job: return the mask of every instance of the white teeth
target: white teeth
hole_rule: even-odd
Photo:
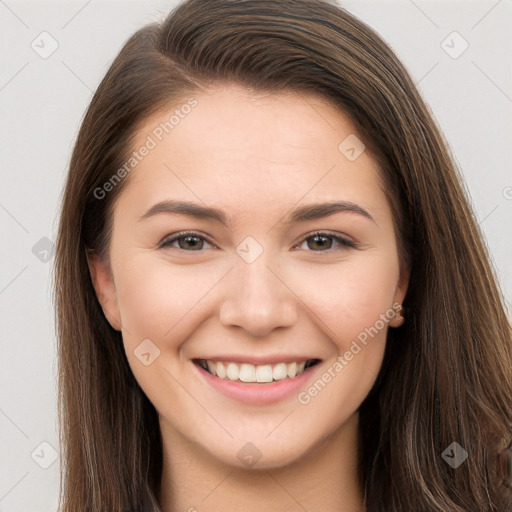
[[[249,364],[242,364],[240,368],[239,375],[239,379],[243,382],[254,382],[256,379],[256,371],[254,366]]]
[[[256,378],[257,382],[261,383],[268,382],[272,382],[273,378],[273,373],[272,366],[270,365],[261,365],[256,367]]]
[[[297,373],[297,366],[296,362],[294,362],[287,365],[287,373],[288,377],[293,378]]]
[[[215,367],[215,371],[210,372],[214,375],[216,375],[219,377],[223,379],[225,379],[227,375],[226,369],[223,363],[221,362],[217,362]]]
[[[208,360],[203,360],[211,374],[215,375],[220,378],[234,381],[238,380],[247,383],[266,383],[283,380],[287,378],[293,378],[300,374],[304,371],[306,361],[288,363],[278,363],[274,365],[267,364],[257,366],[245,363],[239,364],[232,362],[216,362]]]
[[[287,367],[285,363],[280,363],[276,365],[275,365],[272,372],[274,381],[275,380],[282,380],[287,377]]]
[[[227,376],[229,380],[238,380],[239,374],[239,369],[237,364],[233,363],[229,363],[227,367]]]

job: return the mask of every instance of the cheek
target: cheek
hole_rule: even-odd
[[[332,344],[334,351],[317,380],[299,395],[299,403],[306,406],[311,416],[323,415],[330,428],[335,428],[357,409],[371,389],[379,372],[385,351],[388,320],[383,320],[390,311],[394,295],[398,272],[392,253],[388,259],[381,254],[374,254],[335,266],[315,269],[314,275],[303,273],[309,277],[303,280],[302,294],[309,299],[304,301],[311,312],[310,316]],[[324,412],[332,409],[332,415],[328,417]],[[343,404],[338,408],[333,408],[333,404]]]
[[[166,389],[166,398],[180,392],[171,374],[180,381],[186,368],[180,364],[180,347],[197,326],[198,316],[203,314],[201,298],[205,297],[219,279],[213,272],[199,272],[199,266],[173,266],[167,261],[147,255],[135,255],[131,258],[127,258],[118,264],[116,279],[116,290],[118,305],[123,325],[123,341],[129,364],[138,383],[160,412],[165,409],[164,402],[160,403],[162,389]],[[149,365],[146,366],[142,355],[149,352]],[[151,344],[144,340],[151,340]]]
[[[208,302],[209,293],[217,286],[226,269],[220,265],[208,268],[202,265],[177,265],[153,256],[142,254],[124,260],[119,269],[116,279],[116,290],[118,305],[122,321],[129,338],[133,338],[129,343],[138,343],[145,338],[152,339],[161,346],[165,339],[166,345],[173,345],[172,340],[176,340],[176,347],[182,342],[182,337],[187,335],[186,330],[190,328],[189,323],[204,313],[203,308]]]
[[[361,333],[375,325],[382,315],[389,311],[393,301],[398,273],[397,265],[393,257],[387,258],[380,254],[374,254],[331,265],[319,265],[314,272],[300,272],[300,278],[295,278],[299,286],[297,295],[302,298],[309,310],[313,313],[312,318],[317,318],[317,324],[333,342],[337,344],[340,350],[345,350],[347,345]],[[385,337],[385,331],[379,322],[382,332],[381,337]]]

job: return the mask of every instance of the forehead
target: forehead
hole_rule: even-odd
[[[221,86],[207,92],[193,93],[147,119],[135,137],[134,152],[146,145],[152,147],[131,171],[125,193],[138,200],[155,201],[165,193],[216,204],[233,204],[238,197],[241,208],[259,201],[262,206],[277,205],[289,199],[296,202],[306,195],[311,199],[338,199],[341,193],[356,196],[379,188],[378,170],[374,161],[368,153],[350,118],[328,100],[319,96],[287,92],[267,94],[257,93],[235,86]],[[345,152],[353,146],[358,153],[355,159]]]

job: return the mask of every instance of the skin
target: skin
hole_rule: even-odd
[[[194,95],[199,104],[134,169],[115,206],[112,238],[107,259],[91,258],[89,263],[94,285],[106,317],[115,329],[121,330],[129,364],[139,384],[159,413],[164,449],[164,465],[159,498],[163,511],[276,511],[331,510],[356,512],[363,509],[363,492],[356,478],[358,409],[374,383],[383,359],[388,324],[375,335],[322,390],[306,404],[298,403],[297,394],[266,406],[246,405],[220,394],[204,381],[191,359],[221,354],[306,354],[323,360],[314,372],[317,379],[351,348],[351,343],[396,303],[402,304],[408,284],[408,272],[400,270],[391,210],[379,182],[376,164],[367,151],[351,162],[337,147],[348,135],[358,133],[349,118],[321,97],[288,93],[258,95],[237,86],[226,84]],[[137,221],[152,205],[165,199],[181,199],[219,208],[233,216],[228,228],[212,220],[164,214]],[[284,219],[293,207],[332,200],[352,201],[368,211],[375,221],[353,212],[342,212],[320,219],[286,225]],[[236,253],[237,246],[250,235],[263,247],[263,253],[250,264]],[[176,106],[149,119],[138,133],[135,147],[140,147],[158,124],[169,119]],[[150,339],[161,354],[146,367],[134,353],[143,339]],[[307,236],[319,229],[359,243],[357,248],[345,247],[328,238],[317,243]],[[182,230],[192,230],[206,239],[174,242],[171,247],[159,248],[159,242]],[[236,454],[249,441],[262,453],[258,462],[249,468]],[[301,390],[307,390],[314,382],[311,378]]]

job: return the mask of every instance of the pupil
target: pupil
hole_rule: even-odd
[[[328,240],[328,237],[323,236],[319,235],[315,235],[311,238],[313,239],[315,244],[316,244],[319,239],[324,241]],[[325,243],[324,246],[319,248],[325,248]],[[320,246],[323,244],[321,243],[320,243]],[[309,248],[311,249],[312,247],[310,246]]]
[[[182,238],[183,242],[186,244],[190,243],[191,239],[193,242],[193,240],[197,241],[199,240],[198,237],[192,236],[187,236]],[[194,244],[192,241],[192,248],[194,248]],[[197,246],[197,242],[195,245]],[[182,246],[181,248],[183,248]]]

